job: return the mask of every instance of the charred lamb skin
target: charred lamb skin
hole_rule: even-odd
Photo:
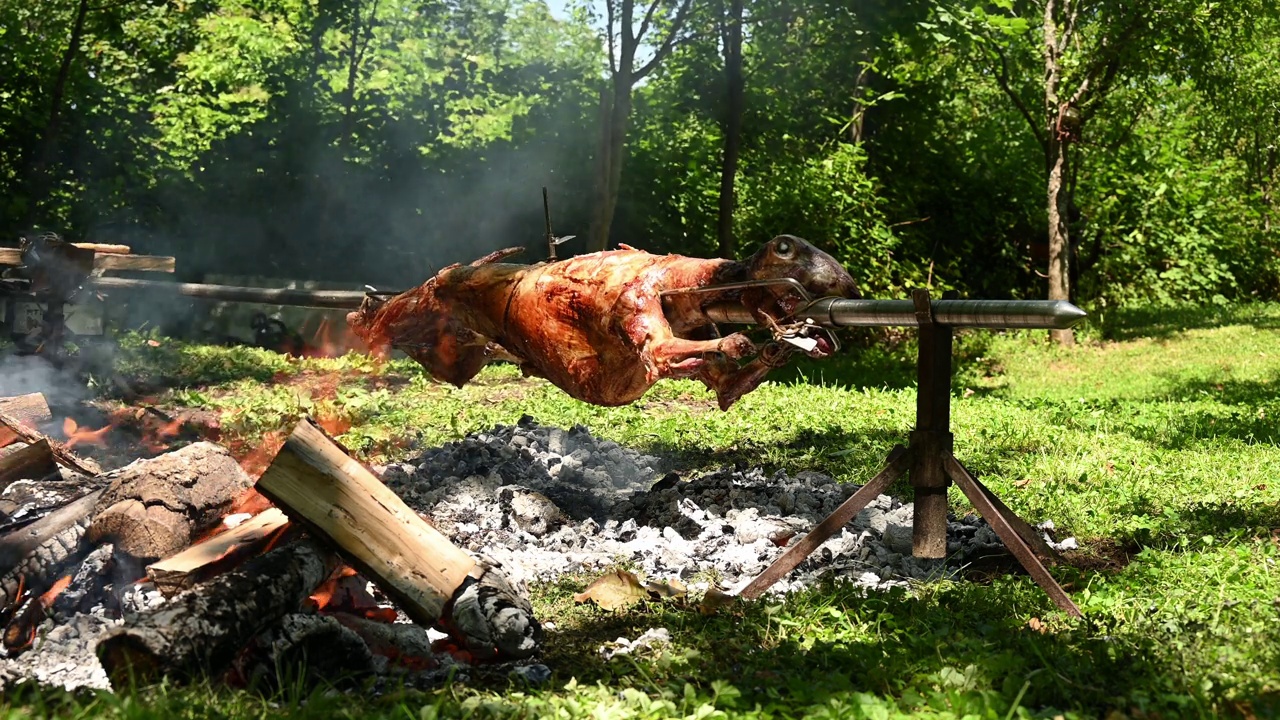
[[[742,332],[715,339],[702,309],[707,303],[728,300],[743,303],[761,322],[790,316],[798,300],[792,292],[763,288],[663,299],[663,291],[704,287],[747,280],[794,278],[814,296],[859,297],[854,280],[834,258],[800,238],[782,234],[744,261],[652,254],[628,247],[533,265],[501,262],[523,248],[501,250],[467,265],[448,266],[419,287],[386,300],[371,297],[347,319],[352,329],[377,354],[400,348],[436,376],[461,388],[489,363],[499,360],[517,363],[527,375],[543,377],[578,400],[605,406],[626,405],[638,399],[657,381],[664,378],[696,378],[716,392],[722,410],[761,383],[771,366],[756,358],[739,367],[738,361],[756,354],[755,346]]]

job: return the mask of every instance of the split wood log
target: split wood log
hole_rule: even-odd
[[[220,674],[251,639],[289,614],[297,612],[302,602],[329,576],[338,564],[337,557],[315,541],[305,540],[287,544],[249,561],[240,568],[178,595],[157,609],[145,613],[126,616],[122,625],[97,642],[96,653],[115,687],[132,680],[151,681],[163,675],[182,681]]]
[[[93,515],[93,510],[104,491],[97,490],[81,497],[25,527],[0,537],[0,609],[17,600],[20,592],[31,591],[38,594],[46,591],[61,570],[79,558],[83,548],[83,539]]]
[[[0,409],[0,426],[6,427],[27,443],[35,443],[43,440],[48,443],[54,456],[58,462],[77,471],[90,476],[97,475],[102,472],[101,467],[94,461],[78,457],[65,448],[62,444],[52,439],[4,411]]]
[[[375,581],[414,621],[428,626],[435,623],[476,566],[474,559],[416,514],[400,498],[308,418],[298,424],[255,487],[293,519],[301,521],[337,549],[367,577]]]
[[[0,491],[2,491],[15,481],[45,477],[58,470],[51,448],[47,440],[41,440],[35,443],[25,445],[16,451],[0,457]]]
[[[287,517],[280,509],[271,508],[227,531],[219,534],[149,566],[146,572],[159,590],[168,597],[233,569],[251,557],[259,556],[267,547],[282,541],[282,535],[292,530]]]
[[[186,547],[196,538],[215,528],[238,496],[252,485],[253,481],[224,447],[202,441],[153,458],[138,461],[106,475],[103,479],[110,483],[99,502],[88,535],[89,542],[112,542],[118,554],[143,564],[157,561]]]
[[[43,393],[30,393],[22,395],[6,397],[0,397],[0,410],[28,427],[35,428],[52,420],[52,414]]]

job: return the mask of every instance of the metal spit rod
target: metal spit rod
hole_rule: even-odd
[[[934,323],[958,327],[1064,329],[1072,327],[1086,317],[1085,311],[1066,301],[1018,300],[936,300],[931,302]],[[828,327],[917,326],[918,322],[912,300],[820,298],[796,313],[795,320],[811,320],[816,324]],[[704,312],[713,322],[727,324],[755,324],[755,320],[747,309],[736,303],[719,303],[705,308]]]

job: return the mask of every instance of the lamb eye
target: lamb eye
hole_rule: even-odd
[[[794,252],[794,246],[789,240],[779,240],[774,248],[777,255],[784,258],[788,258],[792,256]]]

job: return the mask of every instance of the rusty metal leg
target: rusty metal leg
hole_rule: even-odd
[[[993,495],[986,491],[949,452],[944,458],[944,465],[951,478],[961,489],[1020,563],[1053,600],[1058,607],[1074,617],[1081,617],[1080,611],[1064,590],[1050,574],[1015,528],[1013,522],[1023,522],[1005,506],[1003,513],[992,501]]]
[[[1041,535],[1030,524],[1023,520],[1010,509],[965,466],[952,456],[949,461],[965,472],[1001,515],[1005,517],[1018,535],[1024,540],[1040,558],[1057,562],[1062,561],[1062,556],[1045,541]],[[946,471],[950,474],[960,471],[948,467]]]
[[[892,482],[908,470],[910,456],[905,448],[898,444],[888,456],[886,467],[814,528],[799,542],[790,548],[744,588],[738,596],[753,600],[794,569],[823,543],[835,534],[873,500],[885,491]]]

